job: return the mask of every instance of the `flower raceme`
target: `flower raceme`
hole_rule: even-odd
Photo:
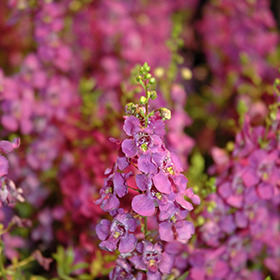
[[[183,166],[178,156],[167,149],[164,142],[165,130],[164,121],[170,118],[170,110],[163,108],[149,112],[148,100],[156,98],[156,93],[148,92],[148,87],[155,82],[149,73],[150,67],[145,63],[140,69],[140,75],[137,80],[145,90],[146,96],[140,98],[140,105],[129,103],[126,107],[126,114],[123,128],[127,138],[120,142],[114,140],[119,146],[118,157],[112,169],[108,169],[105,173],[107,177],[104,181],[104,185],[100,192],[100,197],[95,204],[100,204],[103,211],[109,212],[112,217],[112,222],[104,218],[96,227],[96,234],[101,241],[99,248],[112,252],[118,249],[120,253],[117,260],[116,266],[109,275],[110,279],[123,279],[124,274],[128,279],[137,279],[160,280],[163,274],[170,274],[173,267],[176,256],[165,252],[164,246],[168,242],[175,241],[186,244],[194,232],[194,225],[185,219],[193,208],[193,204],[200,205],[200,198],[193,193],[192,189],[187,188],[187,178],[182,174]],[[127,194],[132,175],[134,179],[134,184],[137,188],[133,196],[129,195],[129,206],[124,198]]]

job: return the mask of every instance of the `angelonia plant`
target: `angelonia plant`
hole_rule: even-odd
[[[158,280],[172,277],[175,255],[165,251],[166,244],[176,240],[184,244],[188,242],[194,232],[194,225],[186,219],[189,212],[194,208],[193,204],[200,205],[200,199],[191,188],[187,188],[187,178],[182,174],[183,170],[182,164],[178,156],[167,149],[164,142],[165,132],[165,121],[171,119],[171,112],[166,108],[150,110],[149,102],[157,98],[157,92],[149,89],[155,82],[155,78],[151,76],[149,64],[145,63],[140,69],[136,81],[143,87],[145,95],[140,97],[139,104],[130,103],[126,104],[123,129],[128,137],[121,141],[111,139],[119,148],[116,161],[111,169],[107,169],[105,173],[104,185],[100,191],[100,197],[96,202],[103,210],[111,215],[111,219],[102,219],[96,227],[96,234],[101,241],[99,247],[104,250],[111,252],[119,252],[115,266],[109,275],[109,279],[139,279]]]

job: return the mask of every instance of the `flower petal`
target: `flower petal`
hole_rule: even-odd
[[[145,216],[151,216],[154,214],[155,210],[155,205],[153,199],[152,199],[145,194],[142,194],[135,196],[132,201],[132,207],[134,211],[140,215]]]
[[[119,245],[119,249],[120,253],[127,253],[133,251],[135,247],[137,242],[137,238],[132,234],[127,234],[129,235],[124,238],[121,238]]]

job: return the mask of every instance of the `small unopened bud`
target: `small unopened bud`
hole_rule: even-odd
[[[137,76],[136,79],[137,82],[140,82],[142,78],[141,76]]]
[[[161,116],[163,120],[167,120],[171,119],[171,111],[166,108],[160,108],[159,113],[160,111],[160,116]]]
[[[153,101],[154,100],[157,98],[157,94],[156,91],[151,91],[150,93],[150,97]]]
[[[144,105],[145,104],[147,103],[147,98],[143,96],[141,96],[140,99],[140,104]]]
[[[126,104],[125,109],[126,114],[130,115],[134,113],[137,107],[133,102],[129,102],[131,103]]]
[[[149,79],[153,76],[149,73],[147,74],[146,74],[145,78],[148,79]]]
[[[151,77],[153,78],[150,78],[149,82],[150,84],[154,84],[155,82],[155,78]]]

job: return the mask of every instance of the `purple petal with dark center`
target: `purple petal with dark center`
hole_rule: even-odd
[[[136,221],[131,214],[127,213],[123,213],[125,214],[119,215],[117,216],[116,219],[125,226],[126,229],[131,232],[134,232],[137,226],[137,222]]]
[[[144,191],[150,189],[150,188],[152,185],[152,181],[149,177],[144,174],[137,174],[135,178],[136,182],[137,185],[140,190]]]
[[[126,139],[122,142],[121,146],[123,151],[128,158],[131,158],[135,156],[136,154],[137,156],[138,150],[136,146],[135,147],[134,140],[132,139]]]
[[[156,188],[162,193],[168,194],[171,193],[171,183],[168,178],[168,174],[167,176],[161,169],[160,172],[152,178]]]
[[[126,185],[125,186],[126,181],[125,180],[122,176],[122,175],[123,174],[116,172],[113,178],[114,189],[117,195],[121,198],[128,193],[128,189]]]
[[[174,239],[174,237],[172,229],[173,223],[168,221],[166,221],[159,224],[159,231],[160,239],[167,242],[172,242]]]
[[[162,273],[170,274],[168,273],[170,273],[172,268],[173,268],[175,260],[175,257],[172,255],[165,252],[163,252],[162,255],[162,260],[159,264],[159,268]]]
[[[110,232],[110,225],[111,225],[110,221],[104,219],[102,220],[101,220],[99,224],[96,227],[96,233],[99,239],[103,241],[109,236]]]
[[[154,163],[152,163],[150,155],[141,155],[138,160],[138,167],[140,171],[146,174],[154,174],[156,171],[156,167]]]
[[[126,118],[123,128],[126,133],[128,136],[132,136],[140,130],[140,123],[139,119],[133,116],[129,116],[131,117]]]
[[[119,251],[122,253],[126,253],[130,252],[134,250],[137,242],[137,238],[132,234],[128,234],[125,238],[121,238],[119,245]]]
[[[153,199],[152,199],[145,194],[142,194],[135,196],[132,201],[132,207],[134,211],[140,215],[145,216],[151,216],[154,214],[155,210],[155,205]]]

